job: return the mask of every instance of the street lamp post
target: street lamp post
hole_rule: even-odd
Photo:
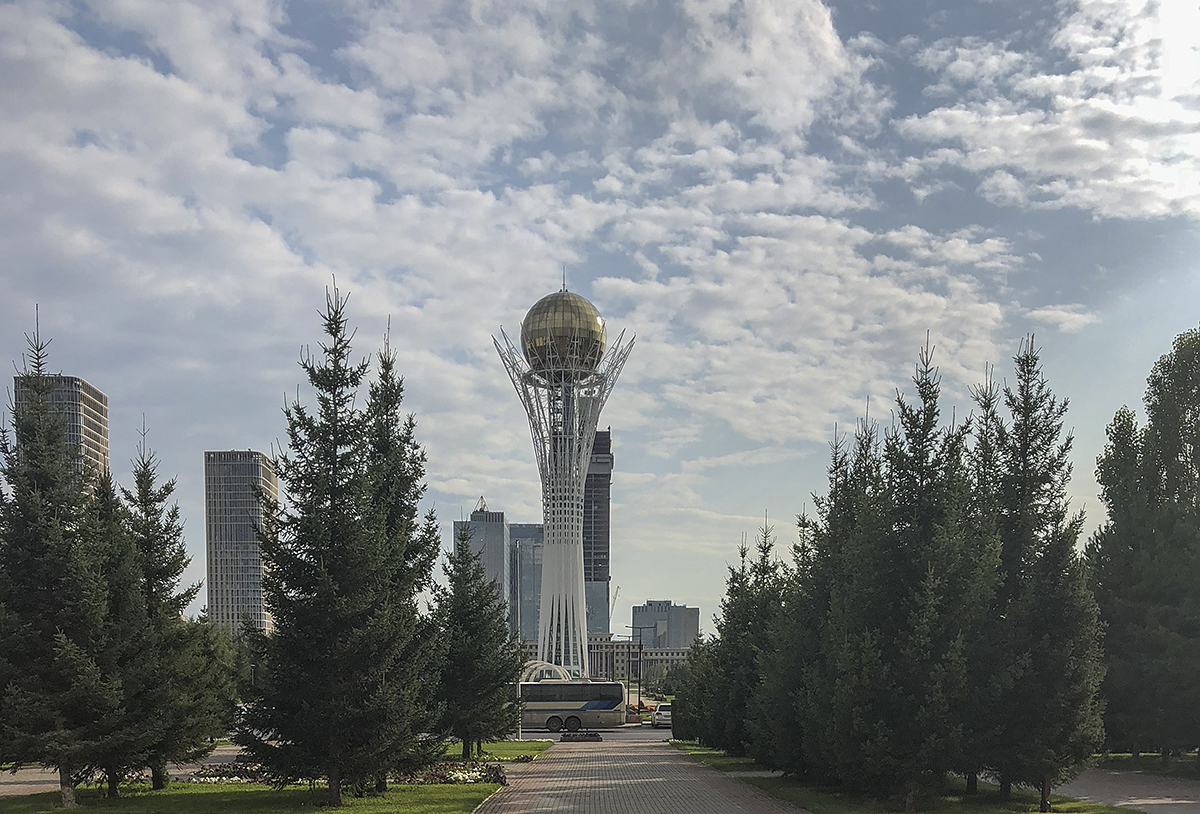
[[[643,651],[643,644],[642,631],[648,629],[655,630],[657,625],[642,626],[626,625],[625,627],[631,629],[636,630],[638,634],[639,651],[638,668],[638,704],[639,714],[642,707],[641,699],[642,679]]]

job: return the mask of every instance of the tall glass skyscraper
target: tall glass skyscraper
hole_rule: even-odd
[[[516,625],[521,642],[538,642],[544,536],[544,528],[542,523],[511,523],[509,527],[512,555],[511,575],[512,585],[510,606],[516,613]]]
[[[583,555],[587,634],[610,633],[609,604],[610,562],[610,510],[611,478],[614,462],[611,446],[611,428],[595,433],[584,489],[583,514]]]
[[[262,590],[263,564],[256,533],[264,521],[260,495],[276,500],[278,492],[277,478],[272,459],[259,451],[205,451],[206,540],[208,613],[210,618],[236,635],[247,620],[260,630],[269,632],[273,627],[271,618],[264,605]]]
[[[489,511],[482,497],[467,521],[457,521],[453,522],[454,545],[458,545],[460,534],[465,529],[470,533],[470,549],[480,556],[480,561],[486,575],[495,583],[513,632],[517,632],[517,621],[512,606],[512,590],[510,570],[512,563],[509,527],[503,511]]]
[[[101,472],[109,469],[109,445],[108,400],[106,395],[81,378],[61,375],[50,375],[45,377],[51,383],[50,400],[53,412],[60,416],[65,423],[67,444],[73,453],[77,451],[82,466]],[[14,405],[20,407],[30,396],[28,376],[19,375],[14,378]]]

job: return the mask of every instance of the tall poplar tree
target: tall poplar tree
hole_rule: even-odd
[[[107,599],[96,536],[88,533],[89,473],[84,470],[78,451],[68,448],[65,424],[52,405],[53,380],[47,365],[47,343],[36,333],[28,338],[29,350],[21,377],[25,395],[12,411],[12,435],[0,435],[3,487],[0,491],[0,651],[4,655],[0,667],[0,762],[53,766],[58,768],[62,806],[75,806],[75,786],[87,768],[94,766],[111,717],[121,709],[120,683],[102,671],[97,648],[106,635]]]
[[[288,449],[278,458],[278,471],[288,499],[283,507],[271,507],[260,539],[266,570],[263,591],[276,628],[264,641],[266,664],[261,697],[251,704],[234,739],[282,780],[316,776],[327,778],[329,804],[340,806],[343,784],[360,789],[395,767],[398,755],[412,754],[422,711],[414,705],[405,658],[420,627],[413,572],[420,569],[404,551],[415,530],[388,519],[406,515],[380,503],[381,482],[372,455],[371,411],[355,406],[370,363],[354,362],[345,312],[346,299],[335,289],[327,298],[323,319],[326,337],[319,357],[305,355],[300,362],[317,397],[313,411],[296,401],[287,405]]]
[[[1097,475],[1108,517],[1086,548],[1094,586],[1106,629],[1106,731],[1110,747],[1135,751],[1155,749],[1164,753],[1192,748],[1200,721],[1200,328],[1178,335],[1171,350],[1157,361],[1148,378],[1145,399],[1147,423],[1140,429],[1132,411],[1122,407],[1108,427],[1108,444],[1097,462]]]

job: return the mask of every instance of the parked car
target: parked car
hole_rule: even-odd
[[[657,728],[661,726],[671,727],[671,703],[661,703],[653,710],[651,723],[653,728]]]

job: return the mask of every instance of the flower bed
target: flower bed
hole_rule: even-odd
[[[412,775],[396,778],[398,784],[417,785],[493,783],[507,785],[505,773],[499,763],[457,762],[440,762]],[[260,764],[248,762],[202,764],[186,781],[196,783],[246,783],[271,784],[273,780]]]
[[[401,783],[422,785],[429,784],[451,784],[494,783],[506,786],[507,780],[503,768],[497,763],[493,764],[474,762],[441,762],[408,777],[397,779]]]

